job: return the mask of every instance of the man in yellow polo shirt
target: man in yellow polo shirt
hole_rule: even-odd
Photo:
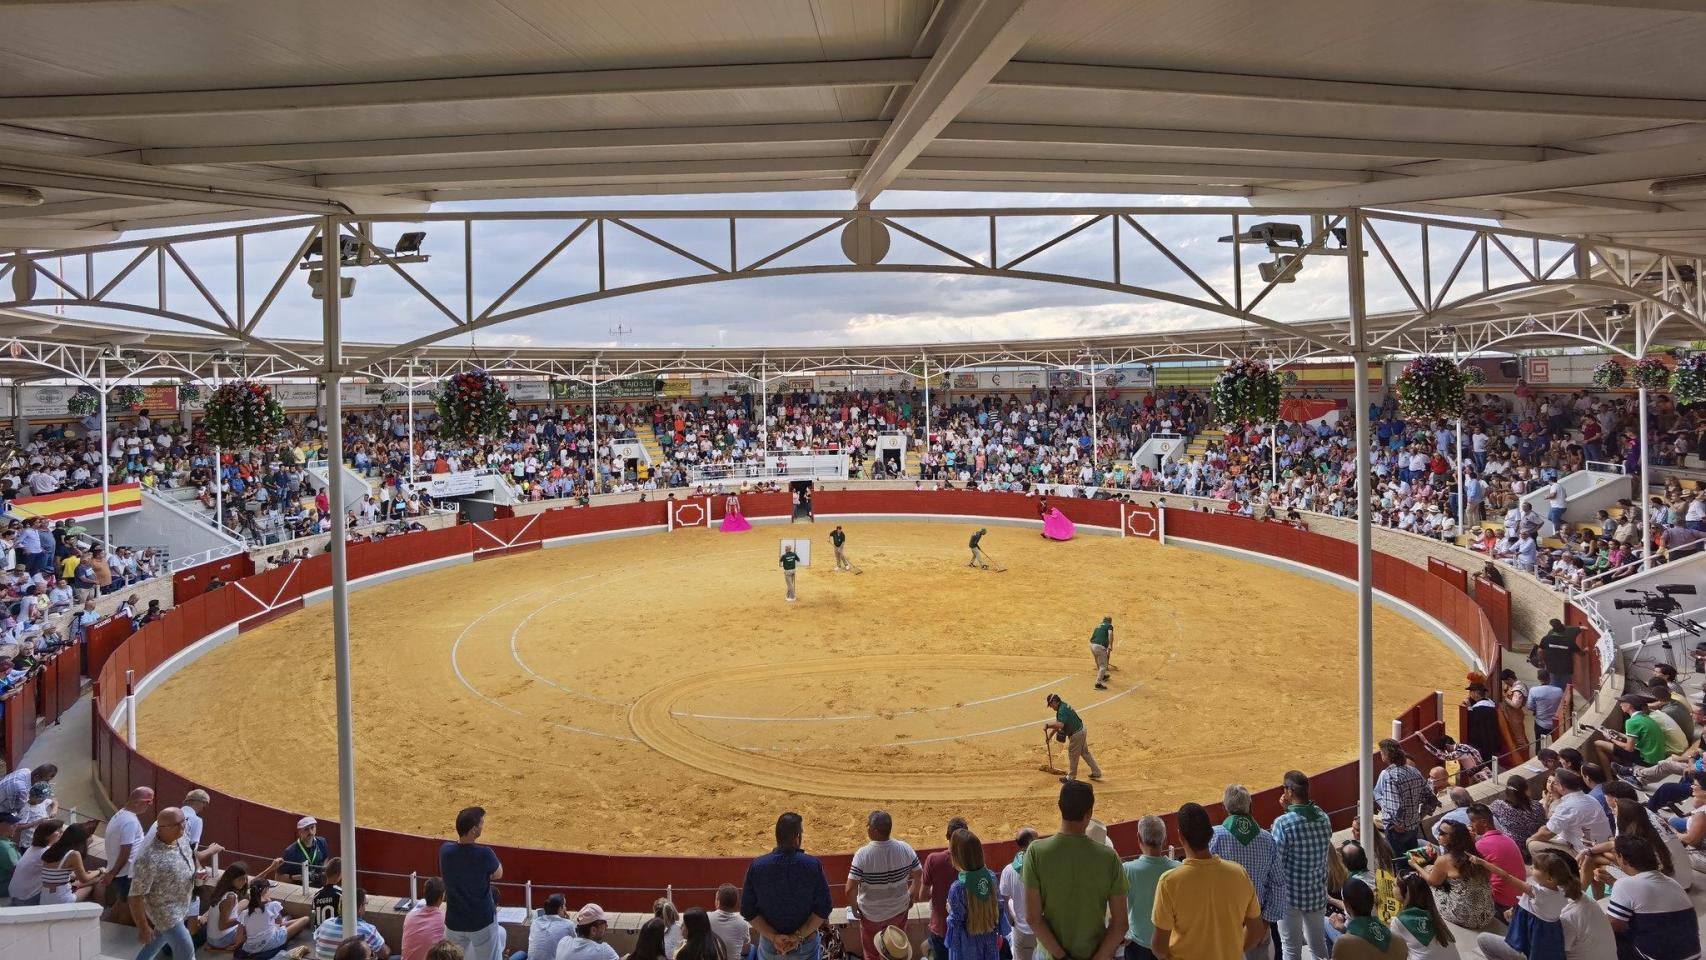
[[[1214,829],[1203,806],[1189,802],[1177,810],[1177,828],[1189,855],[1178,866],[1161,876],[1154,893],[1152,952],[1160,960],[1232,960],[1260,944],[1268,932],[1254,888],[1243,866],[1221,859],[1208,852]]]

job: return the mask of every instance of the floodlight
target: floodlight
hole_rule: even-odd
[[[426,235],[425,231],[412,231],[401,235],[393,252],[399,256],[411,256],[419,253]]]
[[[1304,240],[1304,231],[1300,225],[1280,222],[1264,222],[1252,226],[1243,232],[1235,235],[1219,237],[1220,242],[1226,243],[1261,244],[1271,245],[1287,243],[1302,247]]]
[[[1259,272],[1263,281],[1268,283],[1279,282],[1291,283],[1297,279],[1297,269],[1288,269],[1295,257],[1281,255],[1276,257],[1273,261],[1263,262],[1258,265]]]
[[[44,199],[43,194],[38,190],[27,187],[4,184],[0,184],[0,206],[19,206],[26,207],[42,205]]]

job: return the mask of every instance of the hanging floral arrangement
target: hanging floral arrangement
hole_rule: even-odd
[[[1486,375],[1483,367],[1465,362],[1460,362],[1458,365],[1462,375],[1463,382],[1466,387],[1483,386],[1486,382]]]
[[[96,414],[100,408],[100,400],[97,392],[87,388],[79,388],[67,401],[67,410],[73,416],[81,418]]]
[[[185,382],[177,387],[178,400],[180,405],[192,404],[201,398],[201,389],[199,385],[193,383]]]
[[[1647,355],[1636,361],[1632,366],[1631,372],[1633,380],[1638,387],[1645,387],[1650,390],[1662,390],[1669,386],[1671,379],[1671,369],[1659,355]]]
[[[1397,382],[1401,411],[1407,416],[1431,417],[1460,415],[1464,406],[1465,383],[1460,366],[1448,358],[1423,354],[1406,365]]]
[[[1706,353],[1695,352],[1679,360],[1671,375],[1670,388],[1676,403],[1684,405],[1699,403],[1706,400]]]
[[[270,387],[254,381],[238,380],[222,384],[213,390],[205,405],[202,428],[208,441],[218,446],[228,448],[249,448],[264,442],[285,426],[285,413],[281,403],[274,397]]]
[[[1608,357],[1596,366],[1592,373],[1592,381],[1594,385],[1602,389],[1619,389],[1627,382],[1628,373],[1623,364],[1614,358]]]
[[[449,436],[465,439],[500,433],[508,424],[508,398],[506,388],[483,369],[477,368],[448,377],[438,394],[436,403],[442,430]]]
[[[1283,385],[1286,387],[1293,387],[1297,386],[1299,382],[1299,375],[1294,371],[1287,370],[1282,373]]]
[[[133,409],[141,405],[145,399],[144,391],[139,387],[132,385],[115,387],[110,394],[110,406],[125,410]]]
[[[1282,388],[1281,377],[1266,364],[1250,359],[1242,359],[1232,363],[1220,373],[1211,389],[1210,398],[1214,414],[1220,423],[1257,422],[1273,422],[1278,418]]]

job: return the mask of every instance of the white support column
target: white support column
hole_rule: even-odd
[[[126,681],[125,712],[127,732],[127,743],[134,750],[137,746],[137,700],[134,689],[134,671],[126,671]]]
[[[591,394],[591,403],[589,417],[592,427],[592,457],[593,463],[590,481],[594,493],[602,493],[602,464],[599,448],[599,431],[597,403],[598,368],[595,360],[590,372]]]
[[[924,455],[929,454],[932,424],[930,375],[928,365],[928,354],[924,351],[921,355],[921,365],[924,387],[923,395],[924,409],[924,423],[925,427],[923,441]],[[920,472],[922,476],[922,465]]]
[[[344,478],[341,397],[341,283],[339,258],[333,253],[323,258],[323,343],[325,362],[323,377],[327,431],[328,494],[331,504],[330,556],[337,712],[340,854],[344,878],[341,914],[345,929],[354,929],[357,912],[356,892],[360,886],[356,842],[355,769],[353,742],[353,705],[347,577],[347,534],[343,495]],[[328,251],[335,251],[339,228],[338,217],[326,217],[322,231]]]
[[[222,469],[222,447],[216,443],[215,450],[215,462],[213,470],[213,484],[215,491],[215,527],[220,530],[224,530],[223,515],[223,501],[222,490],[223,486]],[[214,374],[214,381],[208,388],[210,393],[218,388],[220,377],[219,365],[216,361],[213,366]]]
[[[415,416],[413,394],[415,388],[414,365],[411,361],[409,369],[408,382],[407,411],[407,440],[408,446],[407,457],[408,483],[412,483],[416,475],[415,446]],[[409,489],[406,483],[404,493]]]
[[[100,377],[99,406],[100,427],[99,432],[101,449],[98,465],[100,472],[101,500],[102,538],[110,558],[112,547],[110,524],[110,442],[108,424],[108,396],[107,361],[104,355],[99,359]]]
[[[1093,470],[1099,461],[1099,434],[1098,411],[1096,383],[1096,366],[1094,357],[1092,355],[1089,366],[1091,411],[1092,419],[1092,448],[1091,459]]]
[[[1638,389],[1638,400],[1639,404],[1638,419],[1639,480],[1640,490],[1634,500],[1641,517],[1642,555],[1642,570],[1650,569],[1653,550],[1650,523],[1649,497],[1650,485],[1648,443],[1648,388],[1641,384]]]
[[[768,436],[768,388],[767,365],[762,359],[759,368],[761,395],[761,401],[758,415],[760,443],[760,454],[761,458],[769,451]]]
[[[1360,819],[1360,841],[1367,850],[1375,849],[1373,706],[1373,621],[1371,491],[1371,468],[1369,455],[1372,439],[1369,417],[1370,400],[1368,384],[1369,354],[1365,328],[1365,296],[1363,266],[1363,220],[1361,211],[1353,209],[1346,216],[1349,316],[1353,358],[1357,509],[1356,513],[1357,531],[1358,738],[1359,760],[1358,815]]]
[[[1270,484],[1277,492],[1278,486],[1277,427],[1277,422],[1270,425]]]

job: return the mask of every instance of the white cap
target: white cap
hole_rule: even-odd
[[[317,820],[311,816],[304,816],[296,823],[296,828],[300,830],[317,826]]]

